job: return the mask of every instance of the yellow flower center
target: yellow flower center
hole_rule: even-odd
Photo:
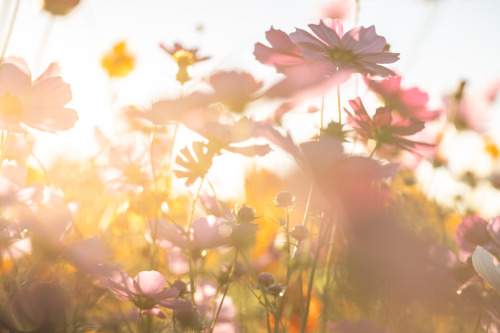
[[[190,66],[194,64],[194,57],[193,53],[183,49],[180,49],[173,54],[174,61],[178,64],[179,67],[186,67]]]
[[[6,94],[0,95],[0,116],[7,118],[20,118],[23,114],[23,107],[21,102],[17,96],[13,96],[9,93],[4,93]]]

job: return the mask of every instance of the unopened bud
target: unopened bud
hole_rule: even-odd
[[[278,207],[288,207],[293,205],[295,201],[295,197],[291,192],[285,191],[281,191],[276,195],[275,200],[275,205]]]
[[[249,223],[256,219],[255,214],[255,209],[244,205],[238,210],[237,215],[238,224],[239,223]]]
[[[277,284],[273,284],[269,286],[267,290],[268,293],[274,296],[279,296],[283,289],[281,285]]]
[[[257,277],[258,282],[264,286],[264,287],[268,287],[272,285],[274,282],[274,276],[272,273],[266,272],[261,272],[263,273],[259,273]]]
[[[302,225],[298,225],[294,227],[293,228],[290,234],[291,234],[292,237],[299,241],[301,241],[309,237],[309,233],[308,228]]]

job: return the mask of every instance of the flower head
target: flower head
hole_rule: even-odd
[[[160,48],[171,55],[176,63],[178,67],[178,71],[176,75],[176,79],[182,84],[183,84],[191,79],[188,70],[193,64],[200,62],[210,59],[210,57],[198,57],[197,53],[199,49],[188,49],[184,48],[181,44],[175,43],[173,48],[170,48],[163,44],[160,44]]]
[[[192,305],[188,302],[183,300],[173,299],[179,295],[179,290],[175,288],[165,288],[166,280],[165,276],[156,271],[141,271],[133,280],[127,273],[119,272],[114,272],[105,278],[104,284],[108,289],[114,293],[116,297],[122,300],[127,300],[133,302],[139,309],[144,310],[152,309],[157,306],[160,306],[176,310],[189,309]]]
[[[373,118],[370,118],[359,97],[354,100],[348,101],[355,114],[350,113],[346,110],[348,114],[348,121],[355,129],[362,138],[366,140],[371,139],[376,140],[378,146],[389,144],[394,145],[402,149],[412,151],[416,149],[421,149],[434,146],[430,144],[413,141],[404,137],[415,134],[424,128],[424,123],[413,118],[404,118],[394,119],[391,112],[390,108],[386,107],[378,108]]]
[[[290,38],[292,42],[301,48],[301,55],[308,60],[312,62],[318,62],[329,68],[334,72],[340,69],[348,69],[366,75],[390,76],[395,75],[392,71],[378,64],[384,64],[393,63],[399,59],[399,53],[391,53],[386,51],[386,39],[376,34],[374,25],[367,28],[361,27],[357,27],[350,30],[344,34],[342,23],[338,20],[320,20],[318,25],[312,24],[308,25],[315,35],[301,29],[296,29],[296,32],[290,34]]]
[[[20,133],[26,132],[23,125],[47,132],[54,132],[69,129],[73,127],[78,118],[75,110],[63,107],[72,99],[70,86],[60,78],[58,64],[52,63],[42,75],[32,82],[31,74],[23,59],[11,57],[5,59],[0,66],[0,128],[13,132]]]
[[[103,57],[101,61],[102,66],[108,73],[111,78],[118,77],[124,77],[128,75],[134,68],[135,61],[135,57],[128,52],[126,43],[123,41],[114,45],[112,49],[107,53]]]
[[[72,11],[80,2],[80,0],[43,0],[43,9],[52,14],[53,15],[57,15],[62,16],[66,15]]]

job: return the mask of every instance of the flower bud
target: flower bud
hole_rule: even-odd
[[[266,272],[262,272],[258,274],[257,278],[258,282],[264,286],[264,287],[268,287],[272,285],[274,282],[274,276],[272,273]]]
[[[275,206],[280,207],[288,207],[293,205],[295,201],[295,197],[291,192],[285,191],[280,191],[276,196],[274,200],[275,202]]]
[[[255,209],[244,205],[238,210],[237,215],[237,219],[238,223],[249,223],[256,219],[255,214]]]
[[[298,225],[294,227],[293,228],[290,234],[291,234],[292,237],[299,241],[301,241],[309,237],[309,233],[308,228],[302,225]]]
[[[172,288],[177,288],[175,289],[179,290],[179,295],[177,296],[182,297],[187,291],[187,284],[180,280],[176,280],[169,286]]]
[[[267,290],[268,293],[274,296],[279,296],[283,289],[281,285],[277,284],[273,284],[269,286]]]
[[[80,0],[43,0],[43,9],[49,12],[54,15],[65,15],[69,13],[75,7],[80,3]]]

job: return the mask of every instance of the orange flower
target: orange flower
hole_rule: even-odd
[[[134,68],[135,61],[135,57],[128,53],[127,50],[126,43],[123,41],[114,45],[112,50],[105,54],[101,62],[103,68],[107,70],[109,76],[113,78],[114,77],[124,77],[128,75]]]

